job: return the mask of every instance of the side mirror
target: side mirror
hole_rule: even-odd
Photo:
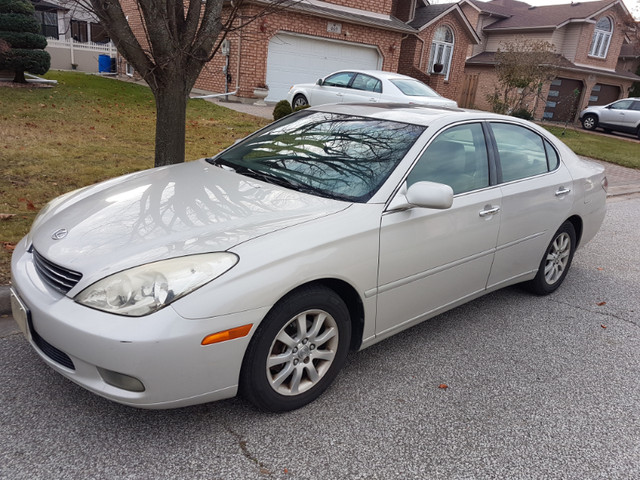
[[[406,182],[389,205],[389,210],[401,210],[415,207],[435,209],[447,209],[452,206],[454,194],[452,188],[448,185],[425,181],[413,183],[407,190]]]
[[[322,78],[321,78],[317,80],[316,85],[322,86],[323,84],[324,83]]]

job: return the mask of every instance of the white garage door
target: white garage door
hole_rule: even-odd
[[[265,100],[275,102],[285,99],[290,86],[297,83],[312,83],[334,71],[342,69],[380,69],[381,61],[377,48],[344,42],[339,42],[318,38],[279,33],[269,41],[266,82],[269,87],[269,95]]]

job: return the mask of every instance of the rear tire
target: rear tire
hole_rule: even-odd
[[[262,321],[251,341],[244,358],[240,381],[240,393],[259,408],[266,411],[279,412],[297,409],[313,401],[327,389],[345,363],[350,343],[351,325],[348,308],[344,302],[332,289],[319,285],[300,288],[277,303]]]
[[[555,291],[563,282],[568,272],[571,265],[576,246],[576,238],[575,229],[572,223],[567,220],[558,230],[554,235],[540,263],[536,277],[526,284],[530,291],[538,295],[546,295]]]

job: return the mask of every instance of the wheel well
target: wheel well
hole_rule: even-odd
[[[571,222],[574,228],[576,235],[576,249],[580,244],[583,231],[583,224],[582,220],[579,216],[575,215],[566,220],[570,222]]]
[[[352,327],[351,341],[350,350],[356,350],[361,347],[364,328],[364,306],[362,300],[356,290],[348,283],[338,279],[327,278],[312,281],[301,285],[286,295],[290,295],[300,288],[316,284],[322,285],[336,292],[345,303],[349,311]]]

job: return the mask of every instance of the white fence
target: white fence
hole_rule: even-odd
[[[98,72],[98,56],[104,54],[114,58],[118,51],[112,42],[105,43],[79,42],[72,39],[61,39],[47,38],[47,50],[51,56],[51,68],[58,69],[76,69],[80,71]]]

